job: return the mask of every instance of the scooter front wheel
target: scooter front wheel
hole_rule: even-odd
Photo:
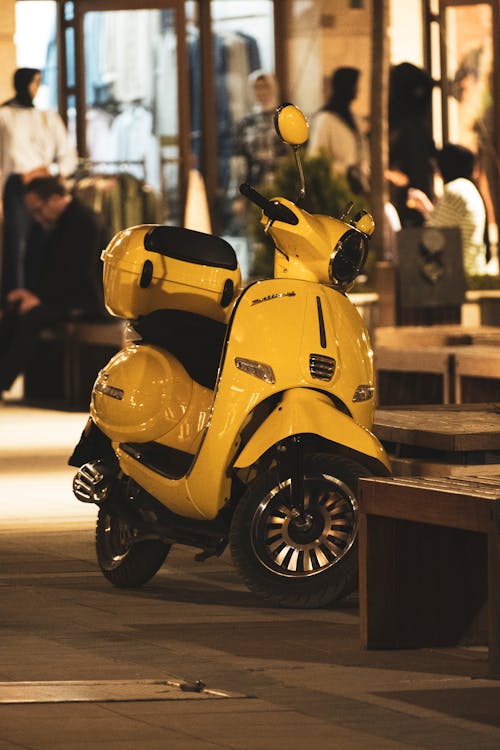
[[[292,506],[291,479],[279,479],[277,469],[270,469],[255,480],[242,497],[234,513],[230,534],[230,547],[233,560],[248,587],[260,596],[282,607],[297,608],[315,608],[325,606],[349,594],[356,588],[358,567],[357,550],[358,517],[357,504],[357,486],[359,477],[371,475],[368,470],[351,460],[326,454],[314,454],[304,460],[304,507],[300,511]]]
[[[96,527],[96,549],[98,562],[103,575],[115,586],[121,588],[136,588],[141,586],[153,577],[162,565],[166,558],[170,549],[169,545],[158,539],[149,539],[134,542],[134,530],[122,519],[118,516],[109,512],[105,507],[100,507]]]

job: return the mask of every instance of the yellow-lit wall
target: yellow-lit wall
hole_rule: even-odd
[[[362,116],[369,116],[370,106],[371,38],[371,2],[365,2],[362,8],[352,9],[349,0],[331,0],[321,3],[316,0],[287,0],[288,5],[287,52],[289,71],[289,95],[307,114],[312,114],[323,105],[330,94],[330,81],[332,72],[340,66],[359,67],[361,73],[358,97],[353,105],[354,112]]]
[[[12,75],[16,65],[16,53],[14,41],[15,23],[15,0],[1,0],[0,5],[0,103],[12,95]]]
[[[322,68],[328,88],[324,93],[328,96],[330,92],[329,85],[332,71],[338,67],[345,66],[359,68],[362,74],[359,81],[359,90],[357,99],[353,104],[353,110],[363,116],[369,115],[370,107],[371,44],[371,2],[365,3],[363,9],[352,9],[346,0],[338,0],[334,3],[324,5],[336,9],[336,12],[322,14],[321,22],[323,31],[322,60]]]

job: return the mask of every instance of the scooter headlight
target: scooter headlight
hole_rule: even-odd
[[[344,287],[354,281],[361,271],[365,263],[368,251],[368,238],[362,233],[353,229],[345,233],[337,243],[331,256],[329,266],[329,277],[334,284]]]

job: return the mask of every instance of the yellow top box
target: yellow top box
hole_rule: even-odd
[[[234,249],[223,238],[183,228],[159,225],[139,225],[120,231],[111,241],[101,255],[104,265],[104,284],[106,309],[114,316],[129,319],[135,319],[161,309],[172,309],[185,310],[212,318],[222,322],[227,322],[241,285],[241,275]]]

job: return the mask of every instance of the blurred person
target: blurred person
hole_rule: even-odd
[[[486,273],[486,246],[484,240],[486,213],[484,201],[474,182],[474,174],[476,163],[475,153],[463,146],[454,144],[446,144],[437,154],[437,164],[443,180],[443,195],[432,202],[424,192],[414,188],[409,191],[408,200],[411,208],[420,212],[423,217],[426,226],[439,227],[456,227],[460,228],[465,273],[469,276],[482,275]]]
[[[236,237],[246,235],[246,242],[239,254],[245,258],[244,265],[248,263],[247,256],[254,253],[255,229],[249,202],[240,195],[239,186],[242,182],[246,182],[259,189],[265,189],[271,186],[280,163],[289,151],[286,146],[279,138],[274,127],[274,118],[279,101],[278,85],[275,75],[258,68],[248,76],[248,92],[252,107],[251,112],[235,124],[231,165],[231,209],[227,227],[227,233]]]
[[[346,176],[351,190],[354,194],[368,194],[370,169],[368,140],[363,132],[361,121],[352,111],[351,107],[358,94],[360,72],[357,68],[339,67],[333,73],[331,79],[331,95],[324,107],[312,118],[311,133],[307,151],[309,156],[316,156],[322,154],[328,159],[331,165],[332,174],[341,174]]]
[[[23,199],[23,186],[36,177],[58,173],[66,177],[75,171],[77,164],[76,151],[70,141],[65,125],[57,112],[40,110],[35,107],[34,101],[41,83],[41,71],[34,68],[19,68],[14,72],[13,83],[16,95],[0,106],[0,193],[2,197],[3,219],[3,241],[0,301],[4,301],[9,290],[24,286],[24,259],[27,237],[31,223],[31,218],[25,207]]]
[[[434,182],[436,149],[432,135],[432,91],[434,83],[430,75],[424,70],[410,63],[404,62],[391,68],[389,83],[389,168],[386,173],[390,186],[390,199],[398,212],[403,227],[421,225],[423,221],[422,215],[408,204],[408,188],[415,188],[424,192],[431,202],[434,196]]]
[[[278,85],[274,75],[259,69],[250,74],[248,81],[251,99],[253,103],[252,112],[237,123],[235,130],[233,155],[243,157],[244,166],[240,181],[245,181],[254,186],[263,186],[271,183],[281,158],[287,154],[287,149],[276,133],[274,126],[274,116],[278,103]]]
[[[105,318],[102,284],[102,270],[100,254],[107,241],[98,216],[89,208],[70,195],[58,177],[37,177],[24,187],[24,199],[27,210],[34,220],[27,241],[26,266],[26,286],[10,290],[7,296],[0,321],[0,392],[9,390],[17,376],[29,365],[36,353],[41,331],[61,321],[82,319],[97,320]]]

